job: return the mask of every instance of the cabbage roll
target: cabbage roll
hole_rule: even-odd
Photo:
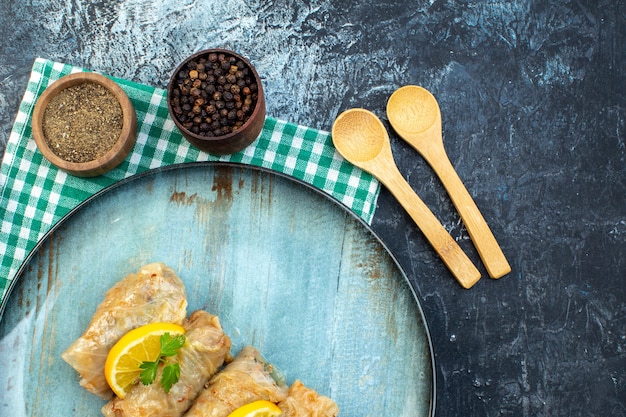
[[[154,322],[168,322],[181,324],[186,316],[187,301],[184,285],[176,273],[162,263],[154,263],[143,266],[137,273],[128,275],[108,290],[103,301],[97,308],[87,328],[82,335],[69,346],[61,355],[64,360],[78,372],[81,378],[80,385],[92,393],[104,399],[113,398],[113,393],[109,387],[104,375],[104,366],[109,349],[127,332],[140,326]]]
[[[278,407],[283,411],[283,417],[334,417],[338,415],[339,409],[335,402],[328,397],[320,395],[312,389],[308,388],[300,381],[296,380],[289,389],[288,394],[286,399],[278,403]]]
[[[182,415],[190,406],[193,401],[204,386],[223,364],[226,357],[229,353],[231,344],[230,339],[223,332],[218,317],[203,311],[195,311],[183,324],[186,330],[186,341],[183,347],[178,352],[177,359],[180,369],[180,378],[177,383],[173,385],[167,394],[160,385],[161,371],[159,371],[155,382],[149,385],[138,384],[130,390],[123,400],[116,397],[102,408],[103,415],[107,417],[145,417],[150,416],[177,417]]]
[[[220,372],[211,379],[208,385],[201,393],[185,416],[206,417],[226,417],[237,408],[244,405],[257,400],[266,400],[276,403],[286,399],[287,387],[281,379],[275,376],[275,369],[265,361],[257,349],[251,346],[247,346]]]

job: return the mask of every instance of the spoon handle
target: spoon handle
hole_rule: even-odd
[[[480,272],[431,211],[405,180],[395,166],[387,166],[385,177],[380,179],[415,222],[450,271],[461,285],[467,289],[472,287],[480,278]]]
[[[509,273],[511,268],[502,250],[472,197],[467,190],[444,150],[438,150],[437,155],[429,154],[423,154],[442,182],[466,227],[490,277],[497,279]]]

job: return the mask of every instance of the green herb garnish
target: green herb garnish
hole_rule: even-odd
[[[180,379],[180,367],[178,363],[169,361],[166,359],[177,355],[179,350],[184,344],[186,339],[184,335],[177,335],[173,337],[167,332],[160,336],[160,355],[156,361],[145,361],[139,366],[142,371],[139,378],[144,385],[152,384],[155,380],[157,376],[157,372],[160,364],[163,363],[164,365],[161,377],[161,385],[165,392],[169,394],[170,388]]]

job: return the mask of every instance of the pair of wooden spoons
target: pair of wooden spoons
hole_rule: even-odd
[[[332,140],[339,153],[348,161],[379,179],[401,204],[412,218],[459,283],[465,288],[471,288],[480,278],[479,271],[426,205],[416,194],[400,173],[394,161],[387,131],[376,115],[366,109],[350,109],[339,115],[332,126]],[[433,95],[424,88],[416,86],[405,86],[393,93],[387,104],[387,115],[392,126],[399,135],[420,153],[438,175],[460,215],[491,278],[500,278],[512,270],[482,215],[450,162],[443,145],[441,116],[438,104]]]

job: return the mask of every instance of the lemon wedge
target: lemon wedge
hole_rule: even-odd
[[[282,410],[278,406],[271,402],[263,400],[259,400],[245,405],[236,409],[227,417],[277,417],[282,415]]]
[[[160,355],[160,336],[168,332],[172,336],[184,334],[185,330],[182,326],[171,323],[152,323],[132,330],[127,333],[112,347],[107,356],[104,370],[106,380],[113,391],[119,398],[124,398],[129,390],[138,382],[141,372],[140,365],[145,361],[156,361]]]

